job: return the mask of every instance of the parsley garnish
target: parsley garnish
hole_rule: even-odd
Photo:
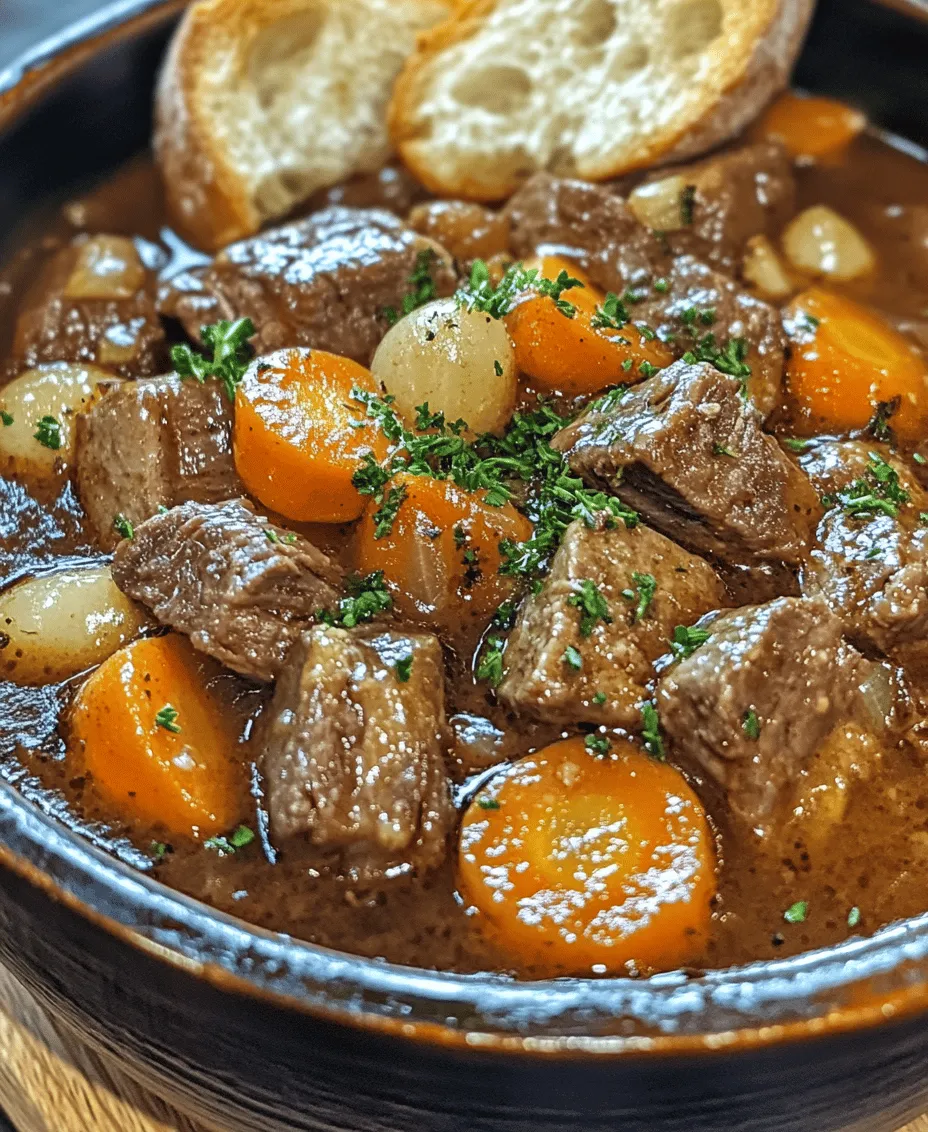
[[[248,826],[240,825],[235,831],[228,836],[217,836],[207,839],[204,843],[204,847],[218,851],[223,855],[233,854],[251,844],[255,839],[255,833]]]
[[[597,691],[592,698],[592,702],[598,705],[602,705],[606,703],[607,697],[605,693],[601,691]]]
[[[394,666],[398,682],[405,683],[409,682],[414,658],[412,654],[406,657],[399,659]]]
[[[567,598],[567,603],[580,611],[580,634],[584,637],[590,636],[597,622],[601,620],[607,624],[612,622],[607,603],[597,585],[587,578],[579,582],[579,588]]]
[[[754,709],[750,709],[745,712],[742,722],[742,728],[745,734],[750,740],[755,741],[759,739],[761,730],[760,723]]]
[[[181,732],[181,727],[177,722],[180,713],[170,704],[167,704],[157,712],[155,719],[155,724],[160,727],[172,733],[176,734]]]
[[[684,187],[680,195],[680,216],[683,225],[688,227],[692,225],[694,220],[694,212],[697,190],[695,185],[689,184]]]
[[[859,907],[855,906],[850,909],[848,914],[847,921],[848,926],[852,928],[856,927],[859,925],[861,918],[861,912]]]
[[[731,459],[738,459],[738,455],[729,448],[716,442],[713,446],[713,454],[717,456],[722,456]]]
[[[702,645],[708,640],[711,634],[707,629],[677,625],[674,630],[673,640],[670,645],[674,655],[678,660],[687,659]]]
[[[655,577],[648,573],[642,573],[635,571],[632,575],[634,589],[629,588],[622,591],[622,596],[627,600],[636,602],[633,618],[633,623],[637,623],[642,620],[647,613],[656,591],[657,585]]]
[[[221,320],[201,328],[201,337],[205,348],[213,350],[211,359],[185,344],[175,345],[170,352],[176,372],[182,378],[192,378],[203,384],[209,378],[216,378],[221,382],[229,399],[234,402],[236,388],[241,381],[254,354],[247,340],[256,334],[255,326],[249,317],[233,321]]]
[[[122,513],[118,513],[114,520],[113,527],[122,539],[132,539],[134,536],[134,526]]]
[[[867,430],[872,437],[880,442],[893,443],[894,435],[889,423],[890,418],[896,413],[902,400],[897,396],[889,401],[876,403],[874,414],[867,426]]]
[[[370,621],[379,614],[392,608],[393,602],[384,582],[383,571],[376,571],[364,577],[352,575],[347,580],[348,595],[340,599],[336,612],[320,611],[319,618],[328,625],[352,628],[362,623]]]
[[[897,471],[874,451],[868,455],[868,467],[864,475],[856,480],[848,487],[837,493],[835,497],[825,497],[824,502],[828,503],[837,502],[850,517],[867,517],[880,513],[896,519],[900,507],[910,501],[909,493],[901,487]]]
[[[790,924],[800,924],[806,921],[809,906],[808,901],[800,900],[791,905],[784,913],[783,919]]]
[[[583,285],[579,280],[571,277],[567,271],[561,271],[554,281],[545,279],[537,268],[526,270],[520,262],[509,267],[498,284],[494,288],[486,262],[478,259],[473,264],[468,285],[457,292],[457,301],[470,310],[486,312],[496,319],[502,319],[512,308],[517,298],[526,292],[531,290],[551,298],[560,312],[567,317],[573,318],[576,312],[574,305],[561,298],[563,292]]]
[[[6,428],[14,424],[14,417],[8,412],[3,409],[0,413],[0,420]]]
[[[406,485],[399,485],[391,488],[379,509],[375,512],[373,517],[375,525],[374,532],[374,539],[381,539],[388,536],[392,531],[394,523],[401,507],[407,496],[408,492]]]
[[[578,671],[582,669],[582,655],[576,647],[571,645],[567,647],[563,655],[563,660],[566,665],[571,668]]]
[[[805,452],[808,448],[810,443],[808,440],[800,438],[784,438],[782,442],[785,447],[791,451],[798,454]]]
[[[664,745],[660,729],[659,714],[654,704],[646,701],[641,707],[641,717],[642,721],[641,736],[646,751],[654,758],[663,761],[665,757]]]
[[[477,804],[482,810],[489,811],[498,811],[501,807],[499,802],[497,799],[485,796],[481,796],[476,799]]]
[[[621,299],[614,292],[608,292],[602,304],[597,306],[591,320],[592,327],[596,329],[610,329],[619,330],[630,322],[630,314]]]
[[[275,530],[267,528],[264,533],[269,542],[273,544],[284,544],[291,545],[295,543],[297,537],[295,533],[286,533],[283,537],[279,536]]]
[[[478,666],[476,675],[478,680],[485,680],[495,688],[501,683],[504,675],[503,666],[503,656],[504,642],[502,638],[492,637],[488,639]]]
[[[695,343],[694,348],[683,354],[683,360],[690,364],[709,363],[722,372],[739,379],[743,382],[751,376],[751,369],[745,362],[750,346],[744,338],[732,338],[724,348],[718,345],[714,334],[709,332]]]
[[[61,446],[61,424],[54,416],[45,415],[37,423],[37,430],[33,438],[46,448],[53,450],[59,450]]]
[[[610,741],[605,735],[590,734],[585,737],[584,744],[585,748],[593,754],[597,756],[603,756],[609,753],[610,745]]]
[[[914,462],[919,465],[925,465],[928,461],[921,453],[915,452],[912,457]]]
[[[157,841],[151,841],[150,850],[156,863],[162,861],[168,851],[169,847],[166,843]]]
[[[498,360],[494,360],[494,371],[497,376],[502,376],[504,372],[503,367]]]
[[[615,408],[624,397],[628,391],[628,386],[623,384],[616,387],[601,395],[590,403],[588,407],[589,411],[603,412],[607,412]]]

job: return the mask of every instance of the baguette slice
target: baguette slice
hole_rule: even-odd
[[[391,153],[385,120],[391,88],[419,33],[445,17],[451,8],[444,0],[200,0],[189,8],[169,50],[157,93],[155,145],[175,221],[192,241],[211,250],[257,232],[265,222],[284,216],[314,192],[356,173],[378,170]]]
[[[482,200],[502,200],[539,169],[595,181],[608,179],[640,167],[694,157],[736,135],[786,83],[812,13],[815,0],[463,0],[452,17],[423,35],[397,82],[389,113],[393,143],[416,176],[433,192]]]

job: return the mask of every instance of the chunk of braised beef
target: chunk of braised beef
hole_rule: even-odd
[[[331,207],[294,224],[278,227],[225,248],[210,265],[183,273],[161,287],[159,306],[163,314],[180,320],[191,337],[198,337],[201,326],[222,319],[251,318],[258,332],[252,344],[260,355],[285,347],[306,346],[346,356],[368,365],[391,321],[428,278],[428,291],[442,297],[453,293],[457,280],[448,252],[414,232],[388,211]]]
[[[316,846],[341,850],[346,871],[361,879],[438,865],[444,857],[455,814],[444,759],[449,740],[444,707],[444,682],[441,646],[435,636],[370,629],[347,630],[320,625],[303,633],[283,667],[261,736],[262,766],[272,839],[282,843],[302,835]]]
[[[113,579],[123,592],[148,607],[161,624],[189,636],[193,645],[241,674],[260,681],[271,681],[280,674],[291,646],[322,609],[334,607],[341,578],[340,568],[302,536],[288,532],[256,514],[248,503],[239,499],[211,505],[189,502],[148,518],[117,546],[112,567]]]
[[[791,159],[779,143],[758,142],[727,150],[692,164],[672,169],[668,173],[681,177],[689,191],[683,226],[665,233],[672,251],[677,254],[690,254],[728,273],[735,273],[740,266],[748,239],[758,235],[777,235],[793,215],[796,207],[796,185]],[[662,172],[650,179],[658,180],[669,174]]]
[[[806,476],[762,429],[761,419],[754,405],[745,397],[739,380],[707,364],[692,365],[680,361],[628,390],[623,397],[593,406],[553,438],[553,447],[565,454],[572,470],[590,484],[616,495],[643,515],[648,523],[684,546],[735,564],[767,561],[798,565],[804,560],[814,525],[822,512],[819,501]]]
[[[775,819],[794,796],[811,759],[836,727],[852,719],[863,719],[866,728],[881,726],[862,700],[861,687],[875,678],[877,666],[866,660],[843,640],[841,623],[821,601],[785,597],[765,605],[745,607],[702,622],[709,639],[666,671],[657,685],[657,704],[661,726],[672,741],[674,754],[683,764],[704,771],[725,793],[732,812],[755,828]]]
[[[76,422],[76,474],[79,496],[99,544],[106,550],[115,546],[120,536],[114,525],[118,517],[135,526],[163,509],[188,501],[216,503],[241,495],[243,489],[235,468],[232,450],[232,407],[219,382],[182,381],[175,376],[115,384]]]
[[[160,371],[167,360],[164,332],[155,305],[155,273],[144,263],[136,242],[124,236],[79,236],[49,260],[30,289],[18,313],[9,368],[15,372],[53,361],[92,363],[126,377],[148,376]]]
[[[817,529],[815,545],[801,573],[802,592],[824,599],[841,621],[849,638],[859,645],[892,654],[903,647],[923,642],[928,636],[928,529],[921,517],[928,512],[928,497],[911,471],[884,446],[863,441],[824,441],[813,444],[800,461],[829,506]]]
[[[591,529],[577,520],[567,530],[541,591],[525,602],[505,653],[506,673],[498,695],[511,709],[546,721],[636,726],[640,718],[640,705],[647,697],[645,686],[653,676],[653,661],[668,651],[677,625],[689,626],[706,613],[728,605],[724,586],[710,565],[646,526]]]

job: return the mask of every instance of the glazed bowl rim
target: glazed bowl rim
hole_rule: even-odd
[[[928,914],[893,924],[872,936],[782,959],[688,976],[678,971],[648,979],[564,979],[528,983],[490,975],[460,975],[404,967],[341,953],[252,926],[174,890],[102,851],[37,807],[9,783],[0,783],[0,865],[126,944],[229,993],[259,998],[288,1011],[302,1012],[347,1025],[448,1046],[530,1056],[670,1056],[772,1045],[876,1026],[928,1010]],[[0,72],[0,130],[5,130],[61,79],[108,46],[165,23],[184,7],[184,0],[115,0],[26,51]]]

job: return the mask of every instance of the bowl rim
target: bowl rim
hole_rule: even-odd
[[[0,865],[113,937],[163,963],[232,994],[260,999],[284,1010],[438,1046],[521,1056],[661,1058],[779,1045],[881,1026],[928,1010],[928,914],[892,924],[873,935],[787,958],[691,975],[678,971],[646,979],[565,979],[521,983],[493,975],[459,975],[400,966],[338,952],[247,924],[171,888],[109,855],[47,814],[9,783],[0,783]],[[183,9],[187,0],[112,0],[102,8],[30,48],[0,72],[0,131],[7,128],[38,102],[59,80],[110,45],[166,23]]]

